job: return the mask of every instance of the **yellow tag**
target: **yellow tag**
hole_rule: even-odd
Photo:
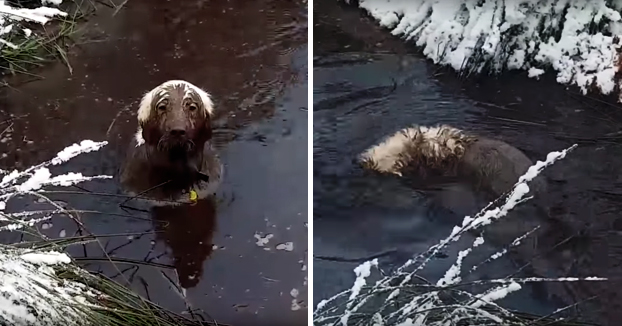
[[[189,200],[194,203],[198,200],[198,195],[196,191],[194,190],[190,190],[189,195]]]

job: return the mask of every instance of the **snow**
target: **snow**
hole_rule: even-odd
[[[354,272],[356,276],[356,279],[351,289],[350,300],[346,305],[347,312],[340,318],[341,324],[344,326],[348,326],[348,321],[351,314],[349,310],[354,302],[355,301],[351,301],[359,294],[361,290],[366,284],[366,278],[371,275],[371,270],[372,266],[378,267],[378,259],[373,259],[375,260],[365,262],[354,269]]]
[[[36,22],[42,24],[46,24],[53,16],[66,16],[68,14],[56,8],[45,6],[46,4],[59,5],[63,0],[52,0],[44,1],[44,6],[32,9],[24,8],[13,8],[6,4],[4,0],[0,0],[0,14],[3,14],[0,20],[0,22],[7,22],[12,20],[17,21],[24,20]]]
[[[444,1],[430,0],[359,0],[359,6],[368,12],[380,25],[389,29],[393,35],[399,36],[421,48],[424,55],[437,64],[449,66],[457,71],[467,73],[484,71],[498,73],[507,70],[525,70],[529,77],[537,78],[547,70],[556,72],[558,83],[578,86],[585,95],[594,85],[603,94],[610,94],[621,86],[614,77],[618,69],[618,50],[621,45],[622,19],[620,13],[621,7],[620,2],[600,0],[519,0],[515,1],[469,0]]]
[[[294,246],[293,242],[285,242],[287,243],[282,243],[277,245],[276,248],[277,250],[281,250],[288,251],[290,252],[294,250]]]
[[[16,190],[20,192],[28,192],[28,191],[40,189],[43,183],[50,179],[52,173],[46,168],[41,168],[36,170],[32,176],[24,183],[16,187]]]
[[[25,261],[34,264],[38,264],[53,265],[62,263],[67,264],[71,262],[71,260],[67,254],[51,251],[49,252],[37,253],[26,253],[19,256]]]
[[[371,275],[371,267],[379,265],[377,259],[366,262],[358,266],[354,270],[354,272],[357,277],[352,288],[352,294],[350,295],[350,299],[356,297],[362,288],[366,283],[365,279]]]
[[[496,288],[492,291],[490,291],[483,296],[479,296],[477,301],[470,305],[471,307],[475,308],[480,307],[485,304],[496,301],[505,297],[509,294],[517,291],[521,289],[521,285],[515,282],[509,283],[509,285]]]
[[[54,251],[37,251],[21,249],[0,245],[0,307],[0,325],[11,325],[18,326],[41,325],[55,326],[61,324],[68,326],[79,326],[89,324],[87,314],[95,299],[100,294],[86,288],[84,284],[65,279],[59,279],[54,268],[69,269],[79,275],[82,271],[71,264],[72,260],[67,254]],[[62,207],[53,211],[40,211],[6,212],[7,201],[16,195],[24,193],[42,196],[38,191],[45,186],[53,185],[60,186],[69,186],[77,183],[95,179],[107,179],[111,176],[84,176],[80,173],[69,172],[65,174],[53,176],[48,167],[61,164],[80,154],[95,151],[107,144],[106,142],[95,142],[87,140],[67,147],[58,153],[53,159],[21,171],[0,171],[5,174],[0,182],[0,205],[2,225],[0,231],[12,231],[47,221],[55,215],[63,213]],[[63,230],[59,236],[64,237]],[[43,230],[47,227],[42,225]]]
[[[27,194],[36,192],[45,186],[70,186],[82,182],[98,179],[109,179],[113,177],[105,175],[84,176],[80,173],[69,172],[61,175],[53,176],[47,166],[58,165],[82,153],[86,153],[98,150],[107,144],[107,142],[96,142],[89,140],[85,140],[77,144],[71,145],[61,151],[51,160],[29,168],[20,172],[15,170],[4,176],[0,182],[0,211],[6,210],[6,203],[9,199],[18,194]],[[12,223],[0,227],[0,230],[16,230],[42,222],[49,220],[54,214],[50,213],[45,216],[28,220],[22,219],[29,216],[28,212],[21,212],[17,213],[5,213],[0,220],[1,221],[11,221]],[[27,179],[20,183],[19,180]],[[38,215],[36,212],[30,215]]]
[[[87,288],[82,284],[67,280],[60,282],[52,265],[68,265],[71,261],[67,255],[56,252],[36,252],[14,249],[3,246],[0,249],[0,274],[2,278],[0,285],[0,324],[5,324],[17,326],[36,325],[58,325],[61,321],[64,325],[71,326],[85,325],[87,319],[84,310],[97,294]]]
[[[461,272],[462,263],[465,257],[470,253],[472,249],[470,248],[459,252],[456,262],[447,270],[444,277],[438,280],[437,285],[438,287],[447,286],[453,284],[459,283],[461,280],[460,274]]]
[[[95,142],[91,140],[83,140],[78,144],[74,144],[67,147],[57,154],[56,158],[52,159],[52,165],[57,165],[67,161],[76,156],[82,153],[86,153],[98,150],[107,144],[107,142]]]
[[[2,48],[1,43],[12,48],[17,48],[16,45],[2,38],[2,36],[7,34],[12,31],[15,22],[24,21],[34,22],[43,25],[49,22],[54,16],[67,16],[67,13],[55,8],[46,5],[52,5],[57,6],[61,4],[63,0],[43,0],[43,6],[38,8],[31,9],[23,8],[14,8],[7,5],[4,0],[0,0],[0,49]],[[32,30],[25,28],[21,29],[27,38],[32,34]]]
[[[537,68],[533,67],[532,67],[528,69],[528,77],[532,78],[537,77],[541,76],[540,75],[544,74],[545,71],[542,69]]]
[[[262,247],[266,245],[274,236],[273,234],[268,234],[264,236],[258,233],[256,233],[255,232],[254,237],[257,241],[256,240],[256,245]]]
[[[49,161],[27,169],[21,172],[15,170],[4,176],[0,184],[0,199],[3,197],[2,194],[7,192],[6,188],[16,183],[16,181],[25,176],[30,176],[28,180],[20,185],[13,186],[17,192],[26,192],[39,189],[44,185],[50,184],[67,186],[77,183],[81,181],[85,181],[97,178],[111,178],[106,176],[85,177],[78,173],[69,173],[64,175],[52,177],[51,172],[45,167],[52,165],[59,165],[80,154],[99,150],[108,143],[106,142],[96,142],[89,140],[84,140],[79,144],[74,144],[65,148],[58,153],[56,157]]]

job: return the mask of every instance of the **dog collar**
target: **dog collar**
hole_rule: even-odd
[[[189,192],[189,199],[191,204],[195,204],[196,203],[198,199],[198,195],[196,191],[193,189],[192,188]]]

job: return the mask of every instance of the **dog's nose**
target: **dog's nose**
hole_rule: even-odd
[[[174,137],[180,137],[185,135],[186,131],[182,129],[173,129],[170,131],[170,135]]]

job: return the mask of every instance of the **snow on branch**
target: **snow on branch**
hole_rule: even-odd
[[[46,162],[33,166],[22,171],[15,170],[11,172],[4,171],[0,171],[0,175],[4,174],[0,182],[0,222],[10,222],[10,224],[2,226],[0,230],[13,230],[21,228],[25,226],[31,226],[37,223],[51,218],[54,214],[49,214],[43,217],[26,220],[24,218],[34,215],[38,215],[38,212],[31,214],[27,212],[9,213],[5,212],[7,202],[12,198],[18,195],[29,194],[38,194],[39,190],[46,186],[68,186],[87,181],[98,179],[109,179],[113,176],[102,175],[90,176],[84,176],[80,173],[69,172],[65,174],[53,176],[48,167],[61,164],[69,160],[78,155],[98,150],[107,144],[107,142],[96,142],[89,140],[83,140],[82,142],[67,147],[61,151],[52,159]]]
[[[39,325],[57,325],[78,326],[91,324],[92,311],[104,309],[98,302],[103,294],[67,277],[60,277],[59,271],[73,275],[78,278],[86,278],[88,274],[71,263],[71,259],[68,255],[58,252],[15,248],[11,246],[0,245],[0,324],[20,326]],[[62,209],[55,211],[30,211],[14,213],[6,212],[7,201],[18,195],[29,194],[42,195],[38,193],[43,187],[52,185],[67,186],[90,180],[112,178],[106,175],[86,176],[74,172],[53,176],[48,168],[65,162],[80,154],[97,151],[108,143],[85,140],[78,144],[74,144],[60,151],[53,159],[21,171],[0,171],[3,176],[0,182],[0,220],[4,225],[0,230],[14,230],[26,227],[50,218],[55,215],[63,213]]]
[[[463,272],[470,273],[474,268],[463,268],[462,263],[467,256],[485,242],[482,237],[476,238],[471,246],[459,252],[455,262],[437,282],[430,282],[417,275],[439,251],[455,242],[466,232],[484,227],[504,217],[518,205],[528,200],[526,196],[530,191],[528,183],[538,176],[542,170],[560,160],[577,146],[574,145],[562,151],[549,153],[545,161],[538,161],[522,176],[507,195],[504,202],[497,208],[492,204],[482,210],[474,217],[466,216],[461,224],[454,227],[450,235],[426,251],[409,260],[392,275],[381,277],[372,285],[367,286],[367,280],[372,274],[372,269],[379,268],[377,260],[365,262],[355,269],[356,279],[351,289],[343,291],[318,303],[313,315],[315,325],[358,325],[381,326],[385,325],[418,326],[434,326],[455,325],[465,321],[470,325],[524,325],[524,317],[519,316],[497,304],[497,301],[521,289],[522,284],[536,282],[577,282],[604,281],[608,279],[599,277],[523,278],[510,278],[462,282]],[[533,229],[510,242],[510,246],[516,246],[537,229]],[[494,254],[482,263],[487,263],[505,254],[507,249]],[[474,293],[475,284],[486,289],[479,293]],[[552,314],[561,313],[565,309],[559,309]]]

